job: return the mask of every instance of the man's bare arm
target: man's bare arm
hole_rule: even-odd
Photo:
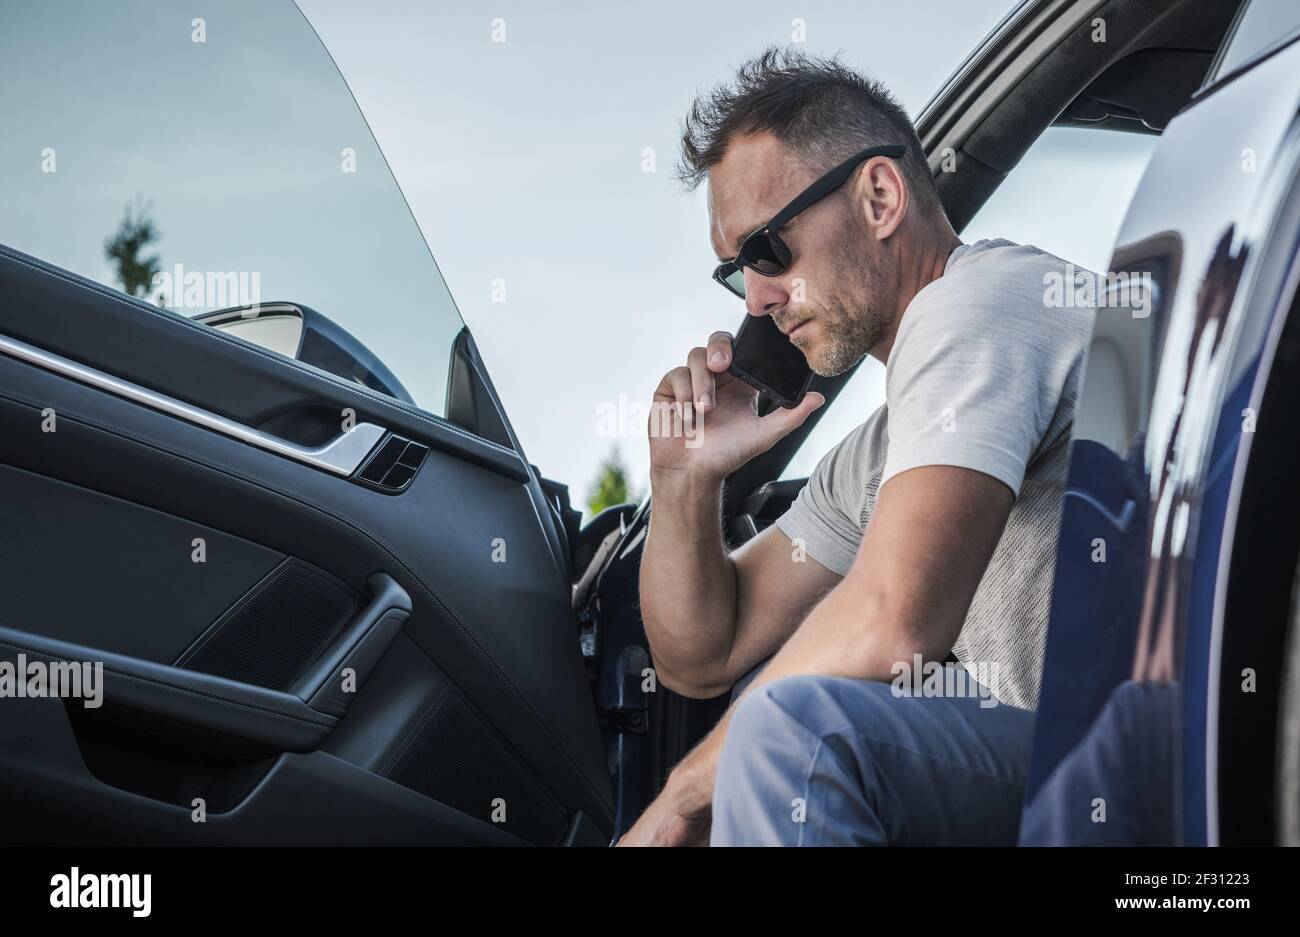
[[[728,555],[720,535],[720,485],[670,477],[654,481],[655,503],[641,570],[642,613],[659,680],[675,692],[706,699],[726,693],[739,678],[777,650],[812,607],[841,578],[806,556],[797,562],[793,543],[774,525]]]
[[[722,543],[720,513],[722,479],[800,425],[825,399],[809,392],[798,406],[758,416],[754,406],[756,392],[726,372],[731,358],[731,336],[721,331],[687,354],[687,365],[668,371],[655,391],[650,431],[651,482],[653,501],[650,529],[642,560],[640,590],[643,617],[660,681],[677,692],[698,698],[720,695],[755,663],[774,652],[813,601],[834,582],[832,574],[813,563],[791,563],[789,541],[778,531],[764,533],[730,557]]]
[[[856,560],[848,575],[816,607],[746,692],[785,676],[815,674],[879,680],[890,680],[894,664],[919,653],[927,660],[942,660],[956,641],[972,598],[1005,526],[1013,501],[1012,492],[1002,483],[982,473],[948,466],[929,466],[904,472],[883,485]],[[732,711],[673,772],[664,791],[622,841],[627,844],[659,841],[660,831],[675,817],[708,815],[717,762]]]

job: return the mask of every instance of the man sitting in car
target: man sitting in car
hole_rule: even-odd
[[[869,354],[886,365],[886,403],[823,458],[789,512],[733,553],[720,538],[722,479],[800,425],[824,400],[811,392],[796,407],[757,416],[752,389],[728,374],[732,336],[717,332],[662,378],[654,401],[698,413],[700,433],[659,432],[650,439],[653,516],[641,570],[641,606],[659,680],[678,693],[707,699],[733,690],[737,701],[713,732],[672,771],[662,793],[624,838],[623,844],[1011,844],[1016,840],[1040,679],[1070,428],[1092,311],[1049,304],[1043,284],[1069,275],[1064,260],[1002,239],[963,245],[947,220],[915,129],[887,89],[835,61],[771,49],[741,67],[735,80],[698,99],[684,124],[683,176],[691,186],[707,183],[711,241],[721,262],[714,279],[743,299],[750,316],[770,316],[820,376],[840,375]],[[943,691],[955,682],[933,679],[918,693],[917,667],[934,674],[947,661],[982,677],[985,693]]]

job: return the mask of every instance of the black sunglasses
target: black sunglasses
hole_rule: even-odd
[[[718,265],[713,274],[713,279],[739,298],[745,299],[744,268],[748,267],[764,277],[773,277],[782,274],[793,261],[792,252],[778,234],[779,229],[793,218],[842,186],[861,163],[878,155],[897,160],[905,154],[907,146],[896,144],[873,147],[863,150],[832,169],[809,186],[774,216],[767,224],[753,232],[744,239],[735,258]]]

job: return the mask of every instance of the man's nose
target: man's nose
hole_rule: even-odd
[[[759,316],[770,315],[788,302],[789,295],[780,282],[780,278],[762,276],[747,266],[744,270],[745,294],[745,303],[747,311],[750,315]]]

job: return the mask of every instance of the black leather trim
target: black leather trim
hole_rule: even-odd
[[[116,704],[278,751],[314,751],[338,722],[335,718],[316,712],[296,696],[226,680],[222,678],[132,658],[0,627],[0,646],[33,659],[104,663],[104,700]]]
[[[170,663],[253,586],[283,562],[283,555],[217,529],[38,474],[0,465],[0,625],[157,663]],[[191,558],[191,539],[200,537],[219,562],[196,564]]]
[[[80,754],[65,709],[57,700],[6,700],[6,718],[0,720],[0,801],[6,805],[5,822],[0,825],[0,844],[153,845],[164,843],[195,845],[526,845],[494,824],[482,823],[323,751],[282,755],[274,760],[265,776],[232,810],[209,812],[206,823],[192,823],[191,807],[158,801],[110,786],[91,773]]]

